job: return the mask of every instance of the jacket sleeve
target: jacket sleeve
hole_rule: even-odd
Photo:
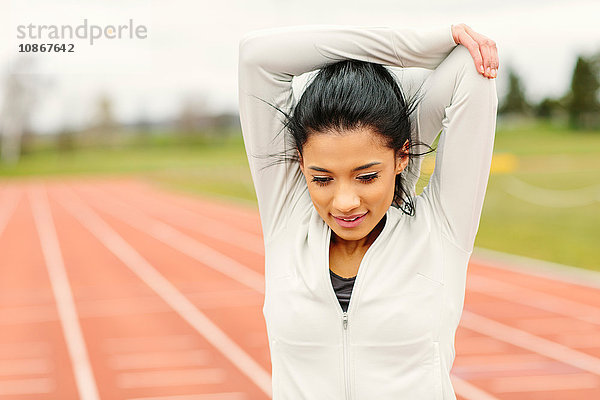
[[[306,187],[306,182],[298,165],[294,163],[282,163],[271,165],[274,160],[263,155],[284,152],[290,155],[293,148],[284,129],[282,113],[267,103],[271,103],[285,112],[290,112],[294,104],[292,88],[292,77],[318,69],[328,64],[347,59],[352,59],[399,67],[418,67],[434,69],[456,45],[453,39],[450,26],[420,30],[384,27],[368,27],[325,25],[303,25],[289,27],[258,30],[245,34],[239,42],[239,60],[238,73],[240,118],[243,137],[256,193],[265,243],[282,228],[286,226],[289,213]]]
[[[438,144],[434,171],[427,186],[423,191],[442,225],[442,230],[453,243],[466,252],[472,252],[479,223],[489,175],[493,150],[498,99],[495,79],[488,79],[477,72],[471,56],[466,47],[459,45],[448,56],[425,80],[423,88],[425,94],[417,112],[419,139],[430,145],[441,130],[441,135]]]

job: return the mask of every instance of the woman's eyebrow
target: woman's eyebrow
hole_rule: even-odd
[[[382,163],[380,162],[372,162],[355,168],[350,172],[353,172],[369,168],[372,166],[377,165]],[[332,172],[328,170],[320,167],[314,166],[310,166],[307,168],[314,170],[322,172],[330,173]]]

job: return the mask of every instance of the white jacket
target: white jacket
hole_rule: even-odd
[[[456,399],[450,380],[450,371],[454,358],[454,336],[462,313],[467,267],[477,230],[489,175],[495,132],[497,101],[495,81],[479,74],[467,49],[454,43],[449,26],[425,30],[378,27],[311,25],[253,31],[240,40],[239,67],[239,105],[244,140],[257,196],[265,245],[265,268],[266,290],[263,310],[269,339],[272,365],[273,399],[278,400],[383,400],[387,399],[428,400]],[[285,150],[290,142],[285,140],[281,113],[257,98],[268,101],[288,112],[295,103],[292,88],[292,78],[341,59],[355,59],[399,67],[420,67],[432,70],[425,80],[424,95],[415,118],[420,140],[431,144],[441,129],[434,172],[422,194],[415,196],[416,215],[412,218],[393,206],[388,209],[385,227],[361,260],[347,313],[343,312],[333,290],[329,273],[329,246],[331,230],[318,214],[310,198],[306,182],[298,166],[282,163],[267,167],[273,160],[253,156]],[[417,172],[421,162],[411,161],[410,168]]]

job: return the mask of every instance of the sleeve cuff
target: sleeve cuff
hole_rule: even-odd
[[[454,40],[452,32],[452,25],[451,25],[449,26],[440,27],[440,33],[441,35],[443,31],[444,37],[445,35],[448,41],[448,45],[453,47],[458,45]]]

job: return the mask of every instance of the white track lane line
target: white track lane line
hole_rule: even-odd
[[[558,314],[560,314],[586,322],[600,325],[600,308],[531,289],[514,285],[498,280],[488,278],[478,274],[471,274],[467,281],[467,290],[480,293],[512,302],[522,304]]]
[[[467,400],[499,400],[498,398],[478,388],[466,381],[452,374],[451,376],[452,385],[456,393],[463,397]]]
[[[265,279],[263,275],[230,258],[195,239],[181,232],[169,225],[146,215],[133,207],[109,198],[101,198],[94,202],[95,207],[121,220],[134,228],[147,234],[188,256],[240,283],[259,292],[264,294]],[[117,207],[126,209],[126,211],[118,211],[114,206],[110,207],[109,203],[117,203]]]
[[[478,264],[488,267],[536,276],[561,282],[567,282],[589,287],[600,289],[600,272],[547,261],[530,258],[483,248],[475,247],[471,261]]]
[[[158,215],[169,219],[170,223],[177,226],[186,228],[204,235],[232,245],[254,253],[260,256],[264,255],[264,244],[262,236],[240,230],[217,219],[196,213],[177,205],[171,204],[167,204],[168,208],[163,204],[152,204],[147,201],[136,201],[129,203],[117,199],[106,190],[94,186],[93,188],[87,187],[82,190],[89,191],[94,191],[101,194],[104,198],[108,198],[115,202],[122,204],[126,204],[130,207],[134,207],[138,210],[142,210],[149,215]],[[174,209],[176,213],[172,212]]]
[[[2,201],[0,204],[0,237],[1,237],[9,221],[17,207],[21,196],[21,194],[19,190],[15,188],[9,189],[4,189],[2,196]]]
[[[162,298],[166,302],[185,320],[210,343],[228,359],[245,375],[261,389],[267,396],[272,397],[271,377],[269,372],[265,370],[192,303],[173,285],[89,207],[82,202],[74,192],[67,196],[63,193],[59,197],[61,205],[95,236],[133,272]]]
[[[42,187],[30,188],[29,194],[31,206],[51,284],[56,301],[58,313],[72,364],[80,399],[85,400],[99,400],[98,391],[89,359],[83,335],[79,322],[72,292],[68,279],[46,193]]]
[[[502,341],[537,353],[558,361],[595,374],[600,375],[600,359],[546,339],[534,335],[524,331],[501,323],[465,310],[464,309],[460,325],[466,328]]]

